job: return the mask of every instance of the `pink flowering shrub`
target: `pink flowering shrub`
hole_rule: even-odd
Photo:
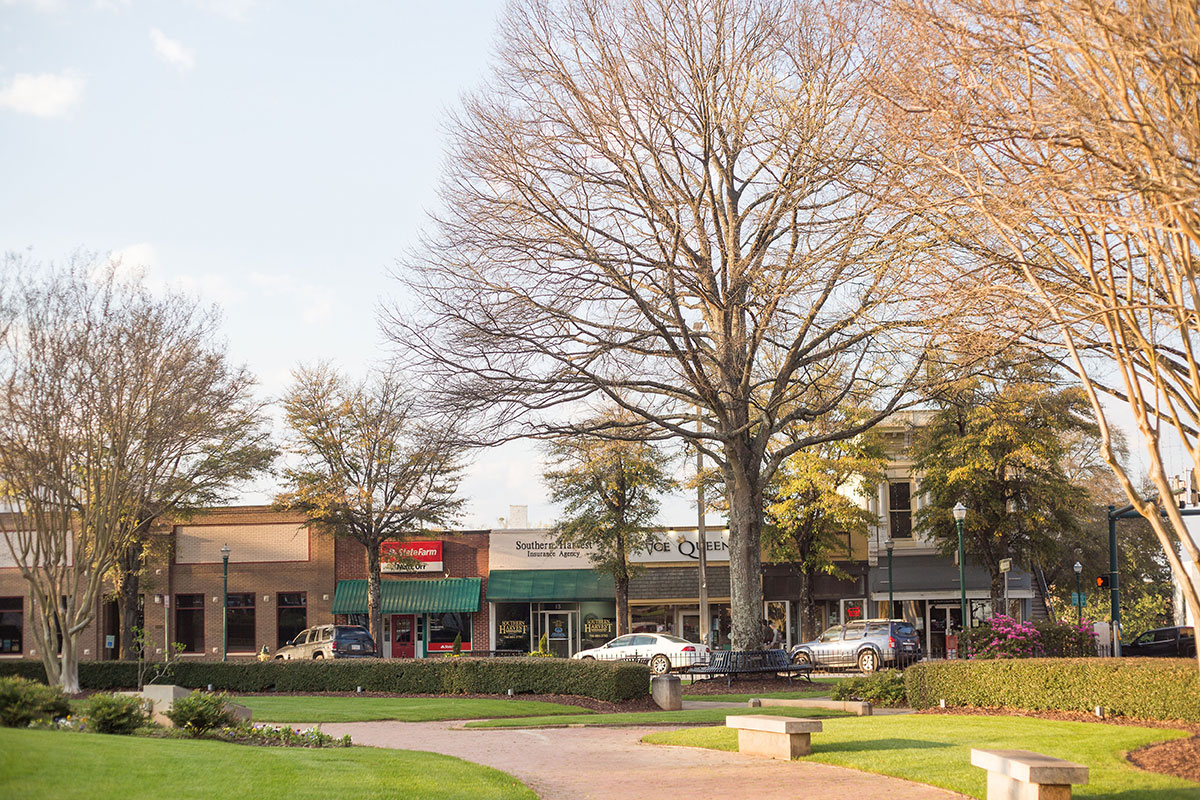
[[[979,626],[963,634],[960,640],[960,648],[968,658],[981,659],[1052,657],[1071,657],[1095,655],[1094,635],[1088,622],[1082,625],[1046,620],[1035,622],[1021,622],[1006,615],[996,615]]]

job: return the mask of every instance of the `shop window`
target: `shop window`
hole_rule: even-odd
[[[204,594],[178,594],[175,599],[175,627],[173,639],[184,646],[182,653],[203,653],[205,648],[204,625]]]
[[[23,622],[24,614],[22,597],[1,597],[0,602],[0,654],[18,654],[23,652]]]
[[[496,607],[497,627],[495,640],[497,649],[502,650],[517,650],[528,652],[534,648],[530,638],[530,605],[522,603],[497,603]]]
[[[606,643],[616,636],[615,603],[584,602],[580,604],[581,630],[582,649],[588,649],[598,647]]]
[[[299,633],[307,627],[306,592],[301,592],[277,593],[277,647],[282,647],[293,639]]]
[[[251,653],[256,650],[255,621],[255,593],[250,593],[228,594],[226,609],[227,617],[227,651],[234,653]]]
[[[448,652],[452,650],[456,637],[461,636],[461,644],[463,651],[471,648],[472,613],[444,613],[429,615],[428,620],[427,643],[427,652]]]
[[[892,539],[908,539],[912,538],[911,484],[907,481],[889,483],[889,531]]]
[[[666,606],[634,606],[630,608],[631,620],[631,630],[635,633],[660,633],[673,634],[673,608]]]

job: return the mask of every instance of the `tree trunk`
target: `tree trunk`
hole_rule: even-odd
[[[799,571],[800,581],[800,591],[799,596],[801,624],[800,638],[801,642],[814,640],[821,634],[820,623],[813,598],[814,587],[813,572],[809,567],[801,566]]]
[[[731,650],[758,650],[763,648],[762,633],[763,607],[761,573],[761,546],[763,498],[757,475],[750,475],[742,465],[731,461],[726,478],[729,504],[731,611]]]
[[[616,576],[615,583],[616,607],[616,637],[629,632],[629,605],[628,601],[629,581],[628,575]]]
[[[368,588],[368,613],[369,631],[376,644],[377,652],[381,656],[383,652],[381,598],[381,571],[380,544],[377,542],[372,545],[366,547],[367,553]],[[415,629],[412,636],[415,645]]]
[[[67,694],[77,694],[81,691],[79,679],[79,669],[77,643],[78,634],[72,635],[68,633],[63,636],[62,649],[59,658],[59,684],[63,692]]]

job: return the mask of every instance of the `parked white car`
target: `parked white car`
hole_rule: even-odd
[[[597,648],[583,650],[573,655],[573,659],[614,661],[625,660],[648,663],[653,674],[657,675],[707,662],[710,656],[707,645],[694,643],[672,635],[639,633],[620,636]]]

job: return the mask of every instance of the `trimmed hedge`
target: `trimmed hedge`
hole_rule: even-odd
[[[1111,714],[1142,719],[1200,721],[1200,676],[1195,659],[1123,658],[1038,658],[1030,659],[968,660],[916,664],[905,670],[904,677],[909,703],[915,709],[936,707],[943,698],[949,706],[997,707],[1036,710],[1091,711],[1099,705]]]
[[[459,658],[399,660],[379,659],[243,662],[181,661],[172,666],[173,676],[161,680],[190,688],[207,688],[210,683],[215,690],[238,692],[297,692],[354,691],[360,686],[366,691],[405,694],[504,694],[510,689],[515,693],[578,695],[613,702],[647,696],[650,676],[649,667],[634,663],[611,663],[551,658]],[[136,686],[136,663],[110,661],[80,663],[80,683],[84,689],[132,688]],[[18,675],[45,682],[45,673],[39,661],[0,662],[0,675]]]

